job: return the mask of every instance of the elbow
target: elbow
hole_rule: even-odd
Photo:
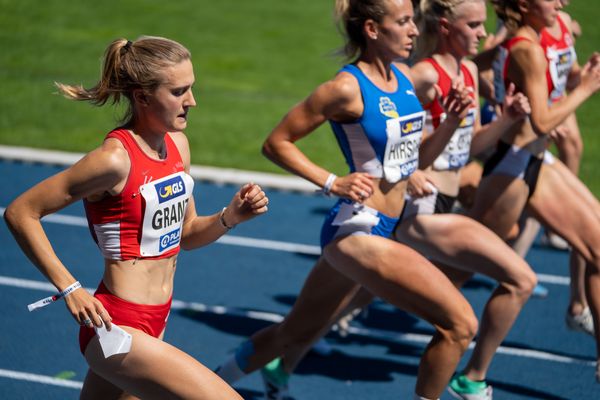
[[[190,237],[182,229],[181,240],[179,244],[181,250],[183,250],[188,251],[193,249],[194,247],[192,243],[193,243]]]
[[[180,244],[180,249],[186,251],[192,250],[193,249],[192,246],[189,245],[182,241]]]
[[[13,201],[5,210],[3,216],[5,222],[11,231],[15,232],[14,231],[18,223],[19,212],[17,207]]]
[[[271,143],[268,138],[263,144],[261,151],[264,157],[265,156],[268,160],[273,160],[275,153],[274,147],[272,143]]]
[[[547,135],[556,127],[542,121],[536,121],[532,119],[531,121],[531,125],[534,131],[538,136]]]

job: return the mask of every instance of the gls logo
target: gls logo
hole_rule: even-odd
[[[422,117],[418,117],[405,121],[401,122],[401,135],[404,136],[421,131],[423,127],[423,122]]]
[[[155,186],[158,196],[159,204],[169,200],[173,199],[186,193],[184,184],[183,180],[181,176],[177,176],[163,182],[157,183]]]

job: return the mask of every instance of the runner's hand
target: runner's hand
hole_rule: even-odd
[[[454,79],[450,90],[447,96],[443,99],[442,104],[448,118],[456,118],[459,122],[466,117],[470,108],[474,106],[474,100],[472,90],[470,87],[466,87],[462,81],[458,79]],[[442,95],[439,86],[435,85],[438,98]]]
[[[234,195],[226,210],[226,216],[225,218],[228,224],[235,225],[248,220],[256,216],[267,212],[269,200],[265,193],[259,185],[252,183],[247,183]]]
[[[361,203],[372,195],[374,191],[374,178],[368,174],[356,172],[345,176],[336,178],[333,183],[330,192],[337,196],[347,198],[353,201]]]
[[[531,113],[531,107],[528,98],[524,94],[519,92],[515,94],[515,87],[514,83],[510,83],[509,87],[506,92],[503,104],[503,108],[507,116],[515,121],[519,120],[524,118]]]
[[[411,197],[416,198],[424,197],[432,194],[435,187],[429,177],[424,171],[420,170],[416,170],[409,178],[407,182],[407,192]]]
[[[69,311],[78,324],[90,328],[95,327],[100,327],[105,324],[108,331],[111,331],[111,317],[102,304],[98,299],[90,294],[83,288],[78,288],[64,298],[64,300]]]

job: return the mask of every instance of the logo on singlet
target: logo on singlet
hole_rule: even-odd
[[[176,229],[161,236],[159,240],[159,251],[161,252],[167,248],[179,244],[180,239],[181,235],[181,231],[180,229]]]
[[[382,114],[390,118],[398,118],[399,116],[396,106],[388,97],[380,97],[379,102],[379,109]]]
[[[423,128],[423,119],[420,115],[419,117],[412,118],[405,121],[401,121],[400,124],[401,136],[406,136],[417,132],[421,132]]]
[[[156,184],[155,188],[157,192],[158,196],[159,203],[162,203],[180,196],[186,193],[184,184],[183,180],[180,175],[173,178],[160,183]]]

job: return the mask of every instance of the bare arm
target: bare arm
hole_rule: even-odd
[[[78,162],[66,170],[55,175],[38,184],[21,195],[8,206],[5,213],[5,221],[23,251],[32,262],[60,292],[76,280],[56,255],[39,220],[44,216],[57,211],[85,197],[100,196],[117,192],[123,187],[129,171],[129,159],[124,149],[114,140],[106,140],[102,147],[91,152]],[[79,323],[90,316],[97,327],[103,325],[97,317],[105,311],[101,303],[83,290],[77,290],[65,298],[68,309]],[[104,321],[109,325],[109,316]]]
[[[521,93],[515,94],[515,85],[511,83],[506,93],[503,105],[504,113],[496,120],[482,127],[478,116],[474,134],[471,144],[471,154],[476,155],[481,153],[496,144],[501,137],[517,122],[522,120],[532,111],[527,98]]]
[[[321,85],[306,99],[291,109],[269,135],[263,145],[263,154],[277,165],[319,186],[323,187],[331,173],[310,160],[297,146],[295,142],[311,133],[328,119],[339,121],[356,120],[362,113],[362,100],[357,80],[348,74],[342,73],[332,80]],[[335,179],[331,188],[331,193],[357,201],[365,200],[361,193],[366,193],[367,197],[373,193],[373,178],[364,173],[354,173],[347,176]]]
[[[446,112],[446,118],[434,131],[425,136],[419,148],[419,168],[424,169],[431,165],[443,150],[458,127],[460,122],[465,116],[471,106],[473,101],[468,90],[461,81],[454,80],[450,92],[446,98],[442,100],[442,105]],[[424,104],[429,104],[440,96],[440,90],[436,83],[439,77],[434,68],[427,62],[419,62],[411,69],[410,74],[413,80],[418,98]]]
[[[523,42],[514,46],[511,52],[511,61],[508,72],[510,80],[514,82],[520,87],[529,100],[531,107],[530,121],[537,134],[547,134],[558,125],[571,113],[588,98],[600,88],[600,69],[596,63],[588,62],[581,72],[581,82],[570,94],[559,101],[550,105],[548,103],[548,89],[546,79],[547,64],[541,47],[529,42]]]

